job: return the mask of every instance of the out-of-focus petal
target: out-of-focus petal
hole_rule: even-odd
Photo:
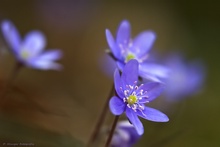
[[[127,46],[128,46],[130,39],[130,33],[131,29],[130,24],[127,20],[123,20],[125,21],[122,21],[119,27],[117,32],[117,36],[116,40],[118,45]]]
[[[11,21],[6,20],[2,22],[1,27],[3,34],[4,37],[9,46],[13,49],[13,51],[17,56],[17,53],[20,47],[21,39],[18,31],[14,25]]]
[[[130,122],[126,120],[127,121],[122,121],[118,123],[117,127],[118,129],[126,131],[129,135],[130,136],[128,142],[127,140],[127,144],[130,144],[132,146],[134,144],[140,139],[141,135],[139,135],[132,124],[130,124]]]
[[[46,40],[43,34],[39,31],[32,31],[30,32],[26,35],[23,43],[21,47],[21,50],[25,50],[28,51],[31,57],[35,57],[35,56],[39,55],[44,48],[46,43]]]
[[[143,118],[151,121],[158,122],[168,122],[169,120],[169,118],[163,113],[158,110],[148,107],[144,107],[146,108],[141,112],[140,110],[137,111],[137,115],[138,115]]]
[[[168,79],[165,80],[167,86],[166,91],[166,98],[167,100],[176,101],[186,98],[191,95],[193,95],[197,93],[201,88],[203,84],[205,71],[203,63],[200,61],[186,62],[181,54],[176,53],[169,56],[168,55],[166,62],[167,66],[171,69],[171,73]]]
[[[37,57],[38,59],[43,60],[48,60],[52,61],[60,59],[63,55],[62,51],[58,49],[54,49],[52,50],[46,51]]]
[[[156,38],[156,34],[152,31],[145,31],[141,33],[133,40],[133,46],[132,44],[131,52],[135,53],[138,58],[140,58],[146,56],[146,55],[153,45],[154,42]]]
[[[167,78],[169,76],[170,72],[169,68],[165,66],[153,63],[141,63],[139,67],[139,70],[143,72],[147,73],[151,75],[153,75],[160,78]]]
[[[125,104],[122,99],[119,98],[115,96],[111,98],[109,104],[110,109],[113,114],[116,115],[121,115],[125,110],[126,105]]]
[[[60,70],[62,69],[62,65],[61,65],[58,63],[56,63],[50,60],[40,60],[36,58],[37,59],[32,59],[27,61],[26,64],[28,66],[36,69],[47,70]]]
[[[138,134],[141,135],[145,132],[144,131],[143,125],[139,119],[137,115],[131,108],[127,108],[126,111],[126,115],[130,121],[134,126]]]

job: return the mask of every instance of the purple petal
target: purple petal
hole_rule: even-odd
[[[165,85],[161,83],[157,82],[148,82],[150,83],[146,83],[137,90],[138,93],[140,90],[143,90],[144,92],[147,91],[146,94],[143,95],[148,97],[147,98],[143,98],[143,99],[139,101],[142,103],[146,103],[147,101],[151,101],[158,97],[164,89],[165,87]]]
[[[6,20],[2,22],[1,27],[3,34],[4,37],[9,46],[12,48],[14,53],[17,54],[18,51],[20,47],[21,39],[18,31],[12,22],[11,22],[7,20]]]
[[[116,63],[118,68],[122,71],[124,69],[125,63],[123,62],[117,61]]]
[[[123,92],[121,88],[122,88],[122,84],[120,74],[118,69],[116,69],[114,75],[114,81],[115,89],[120,98],[124,98],[124,96]]]
[[[190,90],[189,90],[190,92],[186,94],[192,94],[198,92],[198,91],[202,86],[204,81],[205,75],[205,68],[202,62],[200,61],[194,61],[189,65],[188,70],[187,68],[188,73],[187,77],[189,78],[188,83],[187,87],[188,86],[190,86]]]
[[[126,115],[130,121],[134,126],[138,134],[141,135],[145,132],[144,131],[143,125],[139,119],[137,115],[131,108],[127,108],[126,111]]]
[[[169,75],[170,71],[168,67],[162,65],[151,63],[141,63],[139,67],[139,70],[142,72],[144,72],[150,75],[153,75],[157,77],[163,78],[167,78]]]
[[[144,72],[143,72],[140,70],[139,69],[139,74],[144,80],[148,80],[156,82],[164,83],[162,80],[154,75]]]
[[[46,51],[37,57],[39,60],[48,60],[52,61],[57,60],[61,58],[63,54],[61,50],[55,49],[57,50],[54,50]]]
[[[44,36],[41,32],[37,31],[32,31],[28,33],[25,37],[24,41],[22,45],[22,49],[27,50],[29,51],[32,57],[34,57],[40,54],[43,49],[44,49],[46,42],[46,40]]]
[[[124,132],[125,132],[130,136],[129,139],[128,141],[127,139],[127,144],[133,145],[134,144],[139,140],[141,136],[139,135],[132,124],[130,124],[130,122],[126,120],[124,121],[122,121],[117,124],[117,129],[124,130]]]
[[[120,45],[124,46],[128,46],[130,39],[130,30],[131,32],[130,24],[127,20],[123,20],[125,21],[122,21],[118,29],[117,34],[117,39],[116,37],[117,41],[117,44]]]
[[[191,95],[196,94],[198,91],[202,86],[202,84],[204,76],[204,70],[202,65],[201,62],[195,62],[189,63],[185,62],[183,58],[181,56],[173,55],[175,56],[170,56],[167,62],[168,66],[171,68],[171,76],[167,79],[166,83],[167,85],[166,92],[166,96],[168,100],[178,100],[186,98]]]
[[[109,106],[111,111],[114,115],[121,115],[125,110],[126,106],[122,99],[119,98],[115,96],[111,98],[109,102]]]
[[[167,115],[163,113],[158,110],[154,109],[155,108],[145,107],[143,111],[142,112],[139,110],[137,111],[137,115],[138,115],[143,118],[151,121],[158,122],[168,122],[169,120],[170,119],[166,116]]]
[[[143,118],[151,121],[158,122],[168,122],[169,120],[169,118],[163,113],[158,110],[148,107],[144,107],[146,108],[141,112],[140,110],[137,111],[137,115],[138,115]]]
[[[155,33],[151,31],[147,31],[140,33],[133,41],[133,45],[131,49],[131,52],[135,53],[138,58],[140,58],[144,56],[146,56],[146,55],[153,45],[154,41],[155,41],[156,37]]]
[[[139,65],[137,60],[133,59],[129,61],[125,66],[122,72],[122,74],[121,78],[124,83],[124,87],[126,85],[134,85],[134,82],[138,80],[138,65]]]
[[[29,60],[28,60],[26,64],[28,65],[26,66],[29,66],[33,68],[44,70],[51,70],[49,69],[56,70],[61,70],[62,68],[62,66],[61,65],[50,60],[42,60],[38,58],[33,59]]]
[[[117,59],[122,60],[121,50],[120,49],[117,45],[111,33],[107,28],[106,30],[106,38],[111,51],[112,51],[113,54]]]

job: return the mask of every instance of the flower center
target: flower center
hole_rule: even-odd
[[[126,57],[125,62],[129,62],[128,61],[135,58],[135,55],[131,53],[128,53]]]
[[[23,50],[22,49],[21,54],[22,59],[28,59],[29,57],[29,52],[25,50]]]
[[[127,99],[127,103],[130,105],[132,105],[136,103],[138,99],[136,95],[130,95]]]

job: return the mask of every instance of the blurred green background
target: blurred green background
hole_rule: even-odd
[[[219,56],[220,50],[220,3],[213,1],[192,1],[188,0],[181,2],[172,0],[168,2],[160,1],[107,1],[72,0],[22,0],[18,1],[8,0],[1,0],[0,5],[0,20],[8,19],[12,20],[19,30],[22,35],[33,29],[37,29],[44,32],[48,40],[47,48],[60,48],[65,53],[60,62],[64,67],[63,71],[58,72],[54,71],[39,71],[25,68],[19,74],[14,85],[13,92],[8,95],[6,104],[1,108],[0,125],[0,145],[5,142],[31,142],[38,146],[81,146],[78,141],[87,142],[95,124],[112,84],[112,79],[105,75],[100,68],[100,60],[104,51],[108,46],[105,37],[105,29],[109,28],[114,34],[121,20],[125,19],[129,20],[132,26],[132,37],[136,36],[141,31],[150,29],[155,31],[157,35],[157,39],[153,49],[163,54],[170,51],[174,51],[178,50],[185,53],[188,60],[197,58],[201,59],[206,63],[207,69],[207,76],[203,91],[198,95],[188,99],[186,101],[172,105],[167,113],[170,114],[170,123],[159,124],[142,120],[145,126],[145,134],[137,145],[138,146],[156,147],[160,146],[167,147],[194,147],[196,146],[205,147],[209,146],[216,147],[220,146],[220,117],[219,119],[220,108],[219,89],[220,85],[219,81],[220,70],[219,66],[220,60]],[[14,59],[7,50],[2,38],[0,40],[1,49],[0,64],[0,72],[1,88],[8,79],[14,63]],[[112,117],[110,113],[107,122],[108,125],[111,121]]]

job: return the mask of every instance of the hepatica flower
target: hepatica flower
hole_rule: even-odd
[[[141,135],[138,134],[133,125],[132,125],[126,120],[122,121],[121,121],[117,124],[116,129],[111,142],[111,147],[131,147],[138,141],[141,136]]]
[[[46,43],[46,40],[43,34],[39,31],[32,31],[27,34],[23,40],[22,39],[18,31],[11,21],[6,20],[2,22],[1,27],[3,33],[3,37],[4,37],[9,46],[12,50],[17,60],[24,65],[30,67],[38,69],[46,70],[53,69],[57,70],[61,68],[60,64],[53,62],[56,60],[60,59],[62,55],[62,54],[60,50],[43,51],[44,48]]]
[[[137,85],[138,75],[138,64],[137,60],[132,59],[134,60],[131,60],[127,63],[122,71],[122,75],[120,76],[119,70],[117,68],[114,75],[114,79],[115,89],[117,93],[117,96],[113,96],[110,100],[109,104],[111,112],[115,115],[120,115],[124,112],[125,112],[127,117],[132,124],[133,124],[139,135],[143,134],[144,131],[143,126],[141,122],[138,117],[139,116],[143,118],[151,121],[160,122],[166,122],[169,120],[167,116],[161,112],[155,109],[148,107],[143,104],[148,103],[153,100],[158,96],[160,95],[164,88],[164,85],[157,82],[152,82],[144,84],[142,84],[139,86]]]
[[[144,31],[140,33],[137,37],[132,40],[131,37],[131,29],[130,24],[128,21],[124,20],[125,21],[122,21],[118,29],[116,37],[116,41],[113,37],[111,33],[107,28],[106,31],[106,36],[108,44],[120,70],[122,70],[124,66],[129,60],[134,59],[138,60],[139,64],[139,75],[144,78],[149,79],[156,81],[161,81],[158,79],[162,78],[166,78],[168,74],[168,69],[163,66],[154,63],[149,61],[148,58],[150,49],[151,49],[156,38],[155,32],[151,31]]]
[[[171,70],[169,78],[167,78],[165,82],[166,84],[166,92],[165,90],[166,97],[168,100],[172,100],[175,101],[183,99],[198,92],[201,88],[203,84],[205,75],[204,65],[200,62],[198,61],[194,61],[190,63],[185,62],[182,56],[175,54],[169,56],[166,62],[167,65],[170,69]]]

